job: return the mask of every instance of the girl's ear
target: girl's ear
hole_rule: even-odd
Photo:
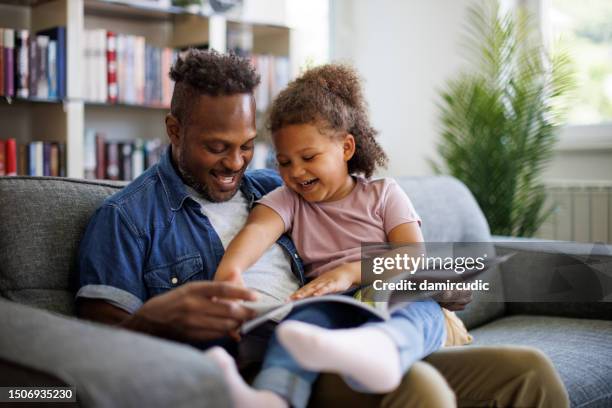
[[[353,156],[354,155],[356,146],[355,145],[355,139],[353,135],[349,133],[347,133],[344,138],[343,143],[343,153],[344,161],[348,162]]]

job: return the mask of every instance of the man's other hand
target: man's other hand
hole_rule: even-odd
[[[468,290],[464,291],[444,291],[433,297],[433,299],[439,303],[443,307],[451,311],[459,311],[464,310],[467,305],[473,300],[472,291]]]

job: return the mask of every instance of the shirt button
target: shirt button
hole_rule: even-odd
[[[294,257],[297,259],[299,257],[297,253],[293,255],[295,256]]]
[[[176,277],[172,277],[171,279],[171,283],[174,285],[176,285],[178,282],[178,278]]]

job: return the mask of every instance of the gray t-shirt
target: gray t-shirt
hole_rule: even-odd
[[[286,301],[289,296],[299,288],[299,281],[292,272],[290,259],[281,246],[276,243],[271,246],[257,262],[242,274],[246,286],[257,291],[261,294],[257,303],[265,308],[265,304],[275,304]],[[193,199],[200,204],[202,213],[207,216],[221,240],[225,249],[245,224],[249,214],[248,203],[243,193],[239,191],[229,201],[216,203],[206,200],[191,188],[187,187],[188,192]]]

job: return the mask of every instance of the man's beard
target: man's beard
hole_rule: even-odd
[[[207,185],[200,182],[188,171],[186,169],[186,164],[184,160],[183,155],[179,155],[178,162],[178,169],[182,179],[184,183],[196,191],[200,195],[205,199],[211,202],[215,202],[226,201],[232,198],[236,193],[240,185],[242,176],[244,172],[244,169],[240,170],[236,175],[239,176],[240,182],[238,182],[235,190],[231,194],[227,200],[221,200],[212,196],[209,191]]]

